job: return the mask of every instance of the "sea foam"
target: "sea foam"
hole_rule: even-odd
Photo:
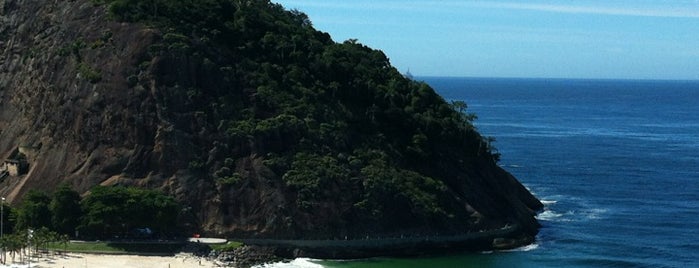
[[[559,221],[564,214],[560,213],[557,213],[551,210],[546,210],[536,216],[536,219],[544,221]]]
[[[306,258],[298,258],[288,262],[282,262],[266,264],[255,266],[252,268],[323,268],[323,266],[319,264],[314,262],[314,259]]]
[[[535,243],[525,246],[509,250],[505,250],[505,252],[525,252],[534,250],[538,248],[539,248],[539,244]]]
[[[554,204],[555,204],[559,201],[553,200],[541,200],[541,203],[546,206]]]

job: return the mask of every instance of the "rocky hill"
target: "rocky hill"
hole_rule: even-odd
[[[0,0],[0,152],[5,159],[27,163],[26,171],[1,178],[0,194],[16,203],[29,188],[50,191],[63,181],[84,193],[96,185],[127,185],[159,189],[181,200],[189,228],[208,234],[238,237],[288,239],[320,239],[374,235],[460,234],[517,225],[517,235],[532,238],[540,227],[533,216],[542,204],[508,173],[496,165],[497,154],[471,124],[474,116],[464,113],[462,105],[448,104],[427,85],[401,76],[383,53],[351,40],[336,44],[328,34],[315,30],[306,15],[266,1],[218,0],[186,1],[145,1],[125,0],[87,1]]]

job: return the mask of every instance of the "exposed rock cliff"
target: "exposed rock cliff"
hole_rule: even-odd
[[[335,43],[324,33],[314,31],[305,15],[262,1],[208,1],[207,7],[191,7],[169,1],[144,7],[133,1],[117,1],[132,9],[119,10],[93,1],[0,0],[0,152],[5,159],[20,151],[29,164],[28,174],[4,178],[0,184],[0,194],[15,202],[29,189],[50,190],[65,181],[83,193],[96,185],[122,184],[161,189],[182,201],[195,229],[215,235],[278,238],[312,238],[357,237],[367,234],[439,233],[462,233],[517,224],[521,235],[534,236],[539,226],[533,216],[542,204],[508,173],[497,166],[485,140],[473,129],[467,116],[455,111],[426,85],[405,79],[391,66],[384,55],[354,42]]]

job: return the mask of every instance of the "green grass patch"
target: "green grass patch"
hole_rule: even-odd
[[[242,242],[233,241],[229,241],[229,242],[225,244],[213,245],[210,246],[212,250],[223,251],[231,251],[244,245]]]
[[[55,242],[49,244],[49,249],[53,250],[73,252],[83,252],[87,253],[94,252],[117,253],[178,253],[185,243],[160,243],[138,242],[131,243],[95,242],[71,242],[64,246],[62,243]]]
[[[74,252],[105,252],[124,253],[127,251],[123,248],[115,247],[108,243],[104,242],[72,242],[65,244],[57,242],[49,243],[48,249],[55,250]]]

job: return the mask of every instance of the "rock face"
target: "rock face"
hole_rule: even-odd
[[[1,1],[0,6],[0,48],[1,53],[0,79],[0,150],[6,158],[9,153],[21,147],[33,148],[33,154],[27,156],[30,166],[30,172],[22,183],[14,181],[23,178],[12,178],[3,183],[21,188],[5,194],[12,199],[17,198],[29,188],[49,189],[63,179],[84,190],[103,181],[104,177],[120,173],[127,163],[147,137],[153,135],[152,127],[140,128],[151,123],[138,124],[140,117],[151,122],[157,119],[153,108],[144,107],[150,94],[146,91],[127,90],[123,72],[136,63],[149,39],[154,37],[152,32],[132,26],[107,22],[104,12],[86,1],[55,1],[48,3],[44,1]],[[87,78],[92,74],[94,83]]]
[[[539,226],[533,216],[543,205],[508,173],[497,165],[478,133],[463,124],[455,112],[428,87],[401,77],[382,54],[350,41],[337,45],[325,34],[313,30],[305,16],[266,2],[217,1],[231,10],[235,44],[212,40],[229,32],[208,29],[171,32],[158,25],[118,20],[108,15],[109,5],[86,1],[0,0],[0,152],[5,159],[20,153],[29,165],[27,173],[1,179],[0,194],[15,203],[31,188],[49,191],[64,181],[82,193],[97,185],[129,185],[159,189],[180,199],[192,230],[214,235],[271,238],[318,238],[359,237],[366,234],[435,233],[464,233],[482,229],[496,229],[512,223],[520,227],[517,236],[534,237]],[[272,23],[254,32],[255,21],[297,21],[288,37]],[[446,119],[425,119],[424,114],[454,116],[456,132],[451,130]],[[304,103],[304,109],[288,108],[281,96]],[[359,68],[368,59],[382,63],[372,72]],[[277,95],[265,93],[270,85],[287,90]],[[417,219],[403,228],[395,228],[402,219]],[[267,48],[278,39],[293,45]],[[350,65],[332,61],[340,58],[354,62]],[[251,14],[259,14],[283,17],[257,18]],[[371,144],[383,144],[377,154]],[[346,56],[343,49],[361,54]],[[342,89],[358,89],[352,93],[343,93]],[[381,184],[380,177],[393,182]],[[405,92],[386,91],[394,87]]]
[[[96,7],[89,1],[1,1],[0,6],[0,78],[0,151],[6,157],[19,148],[31,148],[32,153],[26,157],[30,165],[27,176],[10,178],[4,181],[3,194],[11,201],[19,198],[30,188],[49,190],[63,180],[83,191],[110,179],[115,182],[121,177],[138,178],[153,178],[153,183],[141,180],[138,184],[161,187],[166,183],[162,177],[172,177],[174,172],[158,172],[160,169],[174,171],[181,161],[165,161],[177,155],[164,156],[158,145],[162,140],[154,137],[167,133],[167,125],[158,115],[155,92],[143,87],[128,87],[126,78],[132,74],[139,75],[139,70],[135,67],[141,61],[147,47],[157,36],[154,31],[134,25],[113,22],[107,19],[104,8]],[[159,176],[149,177],[144,165],[155,169]],[[148,164],[151,159],[167,165]]]
[[[186,139],[160,113],[157,87],[146,72],[137,67],[144,59],[147,47],[159,37],[156,31],[133,24],[120,23],[109,20],[104,7],[96,6],[90,1],[3,1],[0,5],[0,151],[5,159],[19,148],[30,148],[32,154],[26,155],[30,170],[23,176],[6,178],[2,183],[2,194],[11,202],[18,200],[29,189],[52,190],[59,182],[66,182],[83,192],[98,184],[130,184],[163,189],[176,195],[183,200],[211,200],[210,186],[187,182],[193,177],[186,175],[178,175],[176,171],[187,168],[188,158],[182,156],[191,144],[177,144],[181,151],[175,151],[168,143]],[[144,79],[143,86],[129,87],[128,77]],[[198,211],[202,210],[200,202],[191,206]],[[186,184],[192,188],[184,189],[181,184]]]

